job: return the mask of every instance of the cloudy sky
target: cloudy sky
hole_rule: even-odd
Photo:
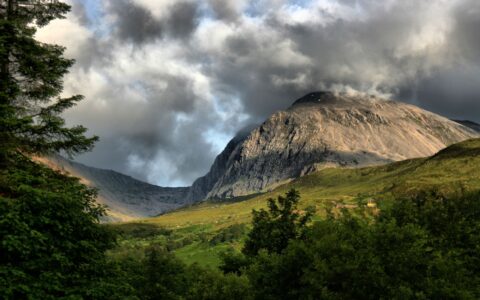
[[[66,55],[78,61],[65,80],[65,94],[83,94],[87,99],[64,115],[70,124],[83,124],[102,139],[93,152],[80,156],[77,160],[97,167],[113,169],[156,184],[167,186],[189,185],[196,178],[207,172],[214,158],[238,130],[252,123],[258,123],[273,112],[286,107],[296,99],[311,91],[325,89],[356,91],[378,94],[417,105],[448,117],[480,121],[480,0],[162,0],[68,0],[73,8],[67,19],[55,21],[37,33],[38,39],[67,46]]]

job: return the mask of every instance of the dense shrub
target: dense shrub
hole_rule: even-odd
[[[209,242],[211,246],[217,245],[222,243],[226,243],[240,240],[247,232],[247,228],[245,224],[235,224],[228,227],[221,229],[215,236],[211,238]]]

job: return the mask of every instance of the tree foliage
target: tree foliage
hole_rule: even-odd
[[[252,223],[253,227],[249,234],[242,251],[245,255],[250,256],[257,255],[260,250],[263,249],[271,253],[279,253],[286,248],[290,240],[294,240],[303,236],[304,231],[307,223],[310,219],[313,211],[309,210],[300,213],[297,209],[298,202],[300,198],[298,191],[292,189],[287,193],[285,197],[279,195],[276,201],[272,198],[268,199],[268,211],[263,209],[259,211],[254,210],[252,213]]]
[[[105,258],[105,251],[114,245],[114,237],[98,223],[98,217],[104,214],[104,209],[95,202],[96,191],[80,184],[76,178],[71,178],[34,163],[28,158],[18,154],[6,170],[0,172],[0,299],[22,299],[26,298],[41,299],[60,298],[75,295],[79,297],[86,297],[93,293],[97,299],[106,298],[110,293],[117,288],[115,283],[108,280],[110,275]]]
[[[25,153],[48,153],[62,151],[72,154],[90,150],[97,137],[87,138],[84,134],[87,130],[82,126],[66,127],[65,122],[60,115],[64,110],[70,108],[83,98],[78,95],[65,98],[60,97],[63,87],[63,78],[74,61],[63,56],[64,48],[60,46],[42,43],[34,39],[34,35],[38,27],[47,25],[51,20],[64,17],[65,13],[69,11],[70,7],[61,1],[53,0],[0,0],[0,138],[1,142],[0,151],[0,164],[5,166],[9,156],[16,151],[21,151]]]
[[[0,299],[37,299],[70,298],[115,299],[118,292],[128,288],[109,280],[111,270],[105,258],[105,251],[112,247],[114,240],[111,234],[99,224],[99,217],[104,214],[104,209],[95,202],[96,192],[80,183],[75,179],[41,166],[31,160],[31,155],[52,153],[62,151],[73,154],[91,149],[96,137],[89,138],[84,135],[86,129],[81,126],[68,128],[60,114],[80,100],[81,96],[62,98],[63,78],[74,61],[63,57],[64,48],[56,45],[45,44],[35,40],[34,35],[38,27],[47,25],[51,20],[62,17],[71,8],[64,3],[54,0],[0,0],[0,254]]]
[[[202,268],[197,265],[186,265],[163,247],[158,245],[153,245],[146,249],[146,254],[144,258],[138,259],[134,257],[125,257],[118,261],[124,277],[119,279],[133,287],[135,292],[130,295],[143,299],[209,299],[213,300],[220,299],[244,300],[252,299],[253,292],[248,280],[245,276],[238,276],[230,274],[224,275],[218,270]]]
[[[480,248],[480,194],[444,197],[434,193],[423,193],[411,199],[399,200],[391,208],[383,210],[375,220],[367,219],[361,214],[344,213],[315,223],[308,231],[305,239],[293,241],[280,253],[260,251],[245,271],[254,289],[257,299],[478,299],[480,295],[480,274],[479,270]]]

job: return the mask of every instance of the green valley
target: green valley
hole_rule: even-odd
[[[300,178],[280,186],[272,191],[248,197],[232,199],[227,202],[208,201],[156,217],[135,222],[109,225],[123,232],[119,247],[112,251],[112,255],[118,255],[130,251],[142,252],[144,247],[152,243],[164,243],[187,263],[197,262],[203,265],[218,266],[220,253],[241,247],[244,234],[238,234],[229,240],[214,244],[210,242],[217,235],[229,230],[237,224],[249,224],[251,220],[251,212],[266,207],[266,200],[284,194],[292,188],[298,190],[301,196],[300,209],[315,207],[316,211],[315,219],[321,219],[328,207],[337,210],[341,208],[352,208],[373,203],[371,210],[380,209],[395,199],[409,196],[425,190],[435,190],[443,194],[455,194],[480,190],[480,139],[473,139],[450,146],[431,157],[414,159],[378,166],[355,169],[351,168],[328,168]]]

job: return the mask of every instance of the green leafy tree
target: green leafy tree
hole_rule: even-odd
[[[259,211],[253,210],[253,218],[252,223],[253,227],[249,234],[242,251],[246,256],[256,256],[260,250],[263,249],[270,253],[279,253],[286,248],[290,240],[294,240],[302,237],[308,222],[311,218],[313,212],[310,209],[301,213],[297,208],[300,197],[299,192],[293,189],[286,193],[286,197],[278,196],[276,202],[273,198],[268,199],[268,211],[263,209]]]
[[[253,259],[245,273],[252,284],[256,299],[480,299],[479,251],[480,231],[480,194],[453,196],[446,197],[433,193],[423,193],[411,199],[397,200],[391,208],[384,208],[374,222],[361,214],[342,213],[324,220],[316,222],[308,231],[304,239],[292,241],[281,253],[269,253],[263,250]]]
[[[122,270],[123,281],[128,282],[135,288],[135,295],[140,299],[190,299],[194,300],[203,299],[208,300],[225,299],[240,300],[253,299],[253,293],[247,277],[230,274],[225,275],[218,270],[201,267],[195,264],[191,265],[187,265],[181,261],[172,253],[160,245],[152,245],[146,249],[144,257],[131,254],[118,260]]]

